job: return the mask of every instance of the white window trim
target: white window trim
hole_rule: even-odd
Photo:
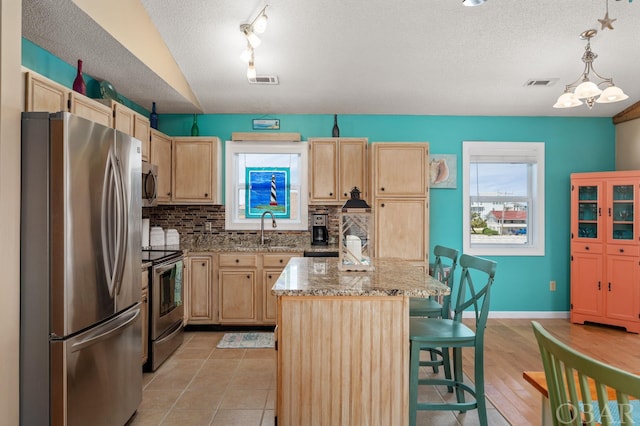
[[[545,146],[543,142],[491,142],[463,141],[463,157],[462,161],[463,179],[463,252],[473,255],[490,256],[545,256],[545,248]],[[470,241],[471,232],[470,225],[470,191],[469,187],[470,175],[470,158],[475,155],[486,155],[494,157],[511,157],[515,159],[534,156],[537,166],[537,172],[536,176],[533,215],[530,219],[533,230],[529,235],[531,243],[525,246],[503,245],[484,245],[480,246],[476,244],[472,247]]]
[[[300,167],[301,180],[300,185],[300,216],[298,220],[277,218],[277,230],[302,230],[307,231],[309,227],[308,220],[308,145],[306,141],[298,142],[246,142],[226,141],[225,150],[226,167],[225,186],[225,230],[259,230],[261,220],[257,218],[234,220],[235,214],[234,210],[237,206],[237,196],[233,187],[238,172],[235,166],[234,155],[247,153],[254,154],[293,153],[300,155],[301,162]]]

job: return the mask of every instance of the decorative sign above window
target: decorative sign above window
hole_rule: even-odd
[[[253,119],[253,130],[280,130],[280,119]]]

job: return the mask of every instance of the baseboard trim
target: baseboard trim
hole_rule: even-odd
[[[571,314],[567,311],[490,311],[488,317],[491,318],[516,319],[568,319]],[[469,318],[474,317],[474,312],[463,312],[463,318]]]

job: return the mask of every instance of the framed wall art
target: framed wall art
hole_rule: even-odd
[[[429,168],[430,176],[430,188],[444,188],[455,189],[457,185],[457,156],[454,154],[431,154]]]

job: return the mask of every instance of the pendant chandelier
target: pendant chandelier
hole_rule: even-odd
[[[589,29],[581,33],[580,38],[588,41],[582,59],[585,65],[582,75],[574,82],[565,86],[565,90],[553,106],[555,108],[569,108],[578,106],[584,103],[591,109],[595,103],[611,103],[621,101],[629,98],[620,88],[614,85],[612,78],[605,78],[598,74],[593,67],[593,61],[597,58],[597,54],[591,51],[590,40],[597,34],[597,30],[593,29]],[[607,87],[603,90],[598,86],[605,86]],[[590,78],[591,72],[595,77]]]

